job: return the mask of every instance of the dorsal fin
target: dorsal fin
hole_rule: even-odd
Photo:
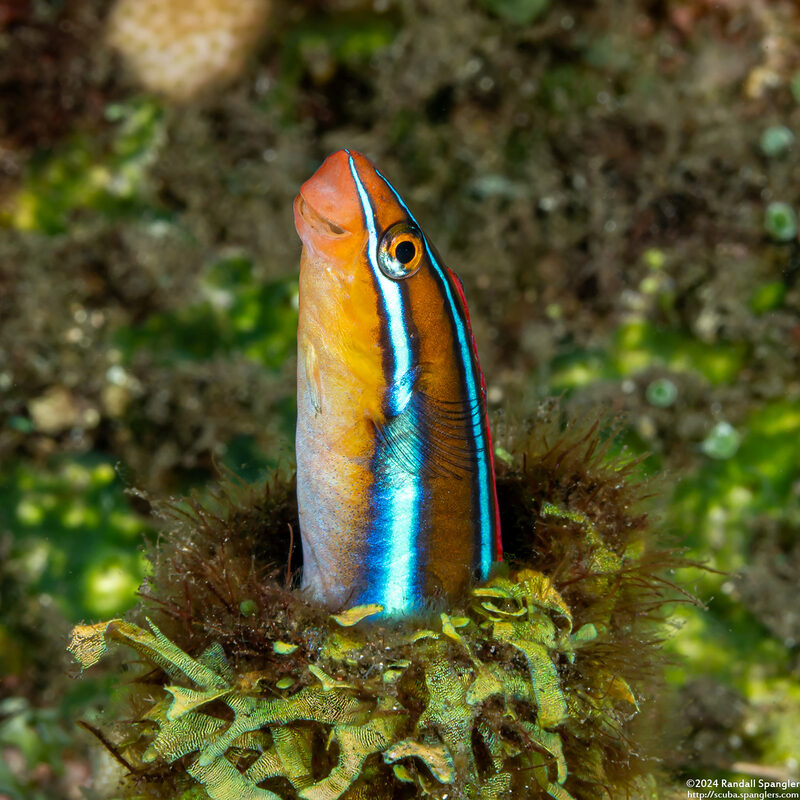
[[[484,376],[479,364],[477,356],[477,348],[471,324],[469,310],[465,295],[463,283],[458,275],[450,268],[446,267],[447,274],[453,282],[459,296],[463,310],[467,331],[470,341],[470,347],[479,376],[481,390],[485,399],[486,393],[486,386]]]
[[[463,283],[457,274],[447,267],[447,272],[457,291],[462,304],[467,331],[470,339],[470,346],[479,380],[480,388],[483,398],[485,412],[486,448],[488,456],[489,468],[494,477],[494,456],[490,428],[488,418],[488,404],[486,382],[477,355],[477,348],[471,324],[468,305],[466,301]],[[496,483],[492,479],[492,491],[494,496],[495,536],[496,560],[502,560],[502,543]]]

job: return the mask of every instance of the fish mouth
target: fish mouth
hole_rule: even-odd
[[[295,200],[294,208],[296,215],[304,221],[314,232],[329,238],[340,238],[349,234],[349,231],[333,222],[318,212],[308,201],[300,191]]]

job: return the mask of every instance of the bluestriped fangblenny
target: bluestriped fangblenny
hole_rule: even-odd
[[[365,603],[381,603],[389,615],[411,614],[431,597],[462,592],[474,575],[485,579],[492,563],[502,556],[490,433],[486,413],[485,390],[461,282],[443,263],[396,190],[363,155],[345,150],[332,154],[304,185],[294,203],[295,224],[303,243],[300,274],[298,360],[297,489],[304,562],[303,585],[313,598],[331,607]]]

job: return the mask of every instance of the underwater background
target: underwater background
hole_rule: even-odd
[[[463,279],[493,415],[500,430],[557,405],[564,420],[607,418],[614,452],[643,457],[636,470],[650,480],[650,513],[671,544],[712,569],[670,575],[706,605],[675,604],[662,697],[663,758],[681,798],[690,778],[798,778],[800,767],[800,254],[796,214],[800,198],[800,11],[794,2],[740,0],[548,0],[286,1],[0,0],[0,799],[88,797],[105,758],[78,719],[102,722],[114,681],[111,669],[76,680],[64,644],[74,623],[116,617],[131,608],[148,567],[141,544],[155,532],[154,501],[204,491],[222,469],[254,482],[293,463],[298,241],[290,207],[300,185],[330,152],[346,146],[368,154],[404,195],[448,264]]]

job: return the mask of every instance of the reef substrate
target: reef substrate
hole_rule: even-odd
[[[658,647],[664,632],[665,605],[681,594],[664,576],[682,560],[673,550],[657,549],[642,503],[648,486],[631,478],[634,464],[609,457],[611,439],[594,427],[569,426],[538,420],[529,434],[505,434],[505,446],[498,449],[498,489],[507,557],[487,581],[456,601],[432,600],[426,612],[400,622],[381,618],[378,606],[358,606],[336,614],[308,603],[296,586],[299,551],[292,477],[275,475],[266,486],[248,487],[228,480],[211,502],[192,501],[162,509],[168,525],[149,553],[153,568],[132,618],[76,627],[69,648],[84,669],[98,662],[113,641],[134,649],[144,661],[130,686],[131,713],[99,735],[127,773],[116,793],[129,798],[172,797],[220,800],[462,798],[542,798],[588,800],[659,797],[653,762],[646,754],[647,723],[661,664]]]

